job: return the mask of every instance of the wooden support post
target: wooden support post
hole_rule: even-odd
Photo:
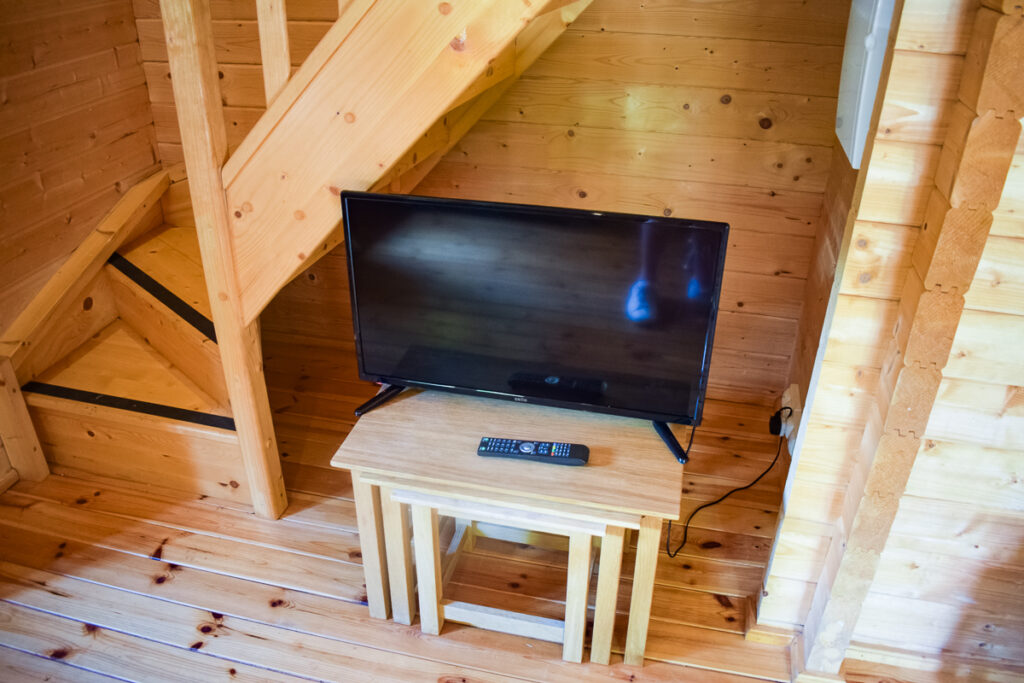
[[[401,503],[393,499],[392,490],[386,487],[381,487],[381,504],[393,619],[397,622],[408,625],[412,623],[415,612],[415,597],[410,537],[409,514],[409,505]],[[437,534],[435,522],[435,535]]]
[[[421,629],[424,633],[438,635],[444,621],[444,611],[441,605],[441,576],[438,525],[438,513],[436,509],[425,505],[412,505],[412,521],[415,541],[416,567],[419,590],[419,602]]]
[[[574,533],[569,536],[569,549],[563,642],[563,660],[577,663],[581,662],[586,625],[587,607],[587,599],[590,584],[592,536],[586,533]]]
[[[258,28],[266,102],[269,107],[281,91],[290,76],[290,54],[285,0],[257,0],[256,4],[257,8]]]
[[[161,0],[161,9],[180,129],[207,286],[232,409],[255,511],[262,517],[277,518],[286,508],[286,496],[264,377],[258,318],[249,324],[243,322],[229,230],[229,223],[221,173],[227,149],[208,3],[201,0]]]
[[[9,358],[0,355],[0,439],[12,467],[17,473],[19,478],[30,481],[41,481],[49,474],[49,470],[12,365]]]
[[[625,529],[621,527],[608,527],[601,541],[598,581],[595,609],[590,661],[602,664],[609,664],[612,638],[618,597]]]
[[[642,518],[638,535],[629,618],[624,656],[624,661],[627,665],[642,666],[647,636],[662,524],[662,520],[658,517],[646,516]]]
[[[390,616],[390,596],[389,579],[387,574],[383,522],[381,517],[380,488],[363,482],[358,472],[352,471],[352,481],[360,543],[370,615],[375,618],[386,619]]]

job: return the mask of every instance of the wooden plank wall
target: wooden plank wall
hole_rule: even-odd
[[[125,190],[157,169],[154,130],[130,0],[41,0],[34,2],[3,3],[0,14],[0,156],[0,331],[6,327]]]
[[[832,150],[835,102],[848,6],[847,2],[782,0],[717,4],[597,0],[419,186],[417,193],[723,220],[733,227],[711,373],[712,397],[772,404],[786,383]],[[264,100],[254,2],[221,0],[212,4],[229,145],[235,147],[263,112]],[[323,321],[323,311],[348,306],[343,253],[323,258],[278,295],[263,317],[265,336],[293,337],[297,340],[352,338],[347,318]],[[157,0],[134,0],[161,158],[170,163],[181,157]],[[320,0],[297,0],[287,4],[293,65],[300,62],[337,15],[337,4]]]
[[[229,152],[235,149],[265,110],[266,105],[257,22],[256,3],[252,0],[212,0],[210,4]],[[171,86],[163,26],[160,17],[159,0],[132,0],[156,130],[157,145],[161,161],[167,166],[183,161],[177,115]],[[293,69],[300,65],[338,17],[339,0],[289,0],[286,6],[288,21],[289,45]]]
[[[17,473],[12,467],[3,444],[0,444],[0,492],[4,491],[16,482],[18,478]]]
[[[848,3],[822,0],[719,3],[596,0],[565,33],[455,147],[415,191],[423,194],[729,221],[732,228],[711,371],[709,396],[730,400],[772,404],[786,385],[821,204],[832,158],[834,115]]]
[[[854,633],[860,657],[885,660],[884,653],[892,648],[945,657],[952,655],[1019,665],[1024,659],[1024,463],[1024,345],[1020,342],[1024,335],[1024,142],[1020,142],[975,277],[965,296],[965,306],[921,446],[870,591]]]
[[[823,246],[815,255],[814,272],[828,274],[835,258],[841,278],[813,403],[787,488],[785,519],[778,529],[775,550],[760,604],[759,623],[787,627],[800,627],[810,611],[822,572],[833,572],[842,551],[842,529],[848,529],[857,500],[847,500],[847,491],[863,485],[864,465],[859,458],[866,427],[879,419],[876,394],[880,370],[892,335],[904,282],[911,266],[913,246],[921,226],[954,102],[978,0],[906,0],[896,39],[896,45],[873,150],[861,169],[866,175],[853,229],[843,235],[844,221],[829,221],[829,212],[842,214],[851,189],[827,195],[822,220]],[[801,346],[794,368],[794,379],[807,382],[817,344]],[[838,187],[852,182],[852,172],[837,161],[834,182]],[[827,302],[811,298],[806,315],[825,316],[813,307]],[[825,585],[817,601],[828,597]]]

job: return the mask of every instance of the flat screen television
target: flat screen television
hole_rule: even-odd
[[[367,193],[343,192],[342,201],[359,372],[361,378],[396,385],[438,389],[686,424],[699,425],[706,387],[729,229],[725,223],[511,204]]]

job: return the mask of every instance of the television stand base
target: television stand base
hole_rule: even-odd
[[[695,430],[695,426],[691,427],[690,445],[684,450],[672,431],[664,421],[652,421],[652,425],[665,444],[680,464],[686,464],[688,461],[688,454],[693,441],[693,433]]]
[[[383,384],[381,390],[373,397],[356,408],[354,414],[359,417],[384,404],[398,396],[406,387],[395,384]]]

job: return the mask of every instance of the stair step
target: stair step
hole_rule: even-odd
[[[94,337],[39,376],[36,381],[42,384],[73,388],[85,392],[100,394],[226,417],[230,416],[229,410],[199,387],[161,355],[123,320],[116,320]]]
[[[246,504],[251,502],[236,432],[228,408],[194,383],[123,320],[119,318],[24,387],[24,395],[48,460],[65,473],[90,474],[147,484],[155,483],[180,491]]]
[[[212,319],[212,313],[207,292],[197,235],[194,227],[165,225],[148,233],[135,242],[120,250],[119,255],[174,294],[207,319]]]

